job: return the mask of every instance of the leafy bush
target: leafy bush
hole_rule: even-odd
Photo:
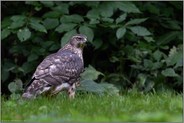
[[[13,86],[8,85],[20,78],[22,82],[26,82],[30,79],[37,65],[42,61],[44,57],[51,53],[56,52],[61,46],[65,45],[69,38],[76,33],[82,33],[86,35],[93,46],[89,46],[84,49],[84,55],[85,67],[90,64],[100,72],[101,76],[96,76],[95,73],[91,72],[94,76],[98,77],[97,82],[107,82],[113,84],[123,91],[129,88],[135,88],[135,89],[147,92],[153,89],[158,90],[166,89],[170,88],[178,91],[182,91],[182,81],[183,73],[182,69],[183,65],[183,46],[182,42],[183,38],[182,31],[183,24],[182,11],[183,9],[182,2],[98,2],[76,2],[42,1],[38,2],[34,1],[18,2],[8,2],[2,1],[2,8],[1,38],[2,42],[2,86],[7,87],[2,90],[3,94],[8,92],[6,88]],[[89,80],[90,75],[83,79],[85,80]],[[85,72],[89,73],[90,69]]]

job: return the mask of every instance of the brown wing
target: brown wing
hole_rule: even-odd
[[[83,64],[82,60],[78,55],[66,50],[61,53],[57,53],[47,56],[40,64],[37,68],[32,78],[44,80],[46,82],[52,85],[57,85],[62,83],[65,82],[73,83],[74,82],[79,78],[80,74],[83,70]]]

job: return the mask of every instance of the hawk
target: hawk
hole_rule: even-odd
[[[54,95],[65,89],[66,91],[67,89],[70,98],[74,98],[76,86],[79,84],[80,79],[80,75],[84,70],[83,51],[83,47],[84,47],[87,40],[86,36],[82,34],[77,34],[70,38],[69,42],[62,48],[57,52],[48,56],[40,63],[36,69],[35,73],[33,75],[31,80],[27,86],[22,96],[24,98],[29,99],[33,99],[37,97],[39,95],[45,93],[49,93],[50,95]]]

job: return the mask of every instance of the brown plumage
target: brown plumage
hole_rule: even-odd
[[[83,58],[82,54],[84,45],[87,40],[87,36],[80,34],[76,34],[78,35],[73,36],[67,44],[57,52],[46,57],[38,66],[34,74],[33,75],[29,85],[28,86],[22,96],[24,98],[31,99],[36,97],[36,96],[46,92],[52,95],[59,93],[61,90],[66,89],[68,92],[70,97],[73,98],[75,94],[75,90],[76,86],[79,82],[80,78],[80,73],[82,73],[84,69],[84,65]]]

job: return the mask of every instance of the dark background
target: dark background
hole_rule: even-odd
[[[162,2],[158,1],[152,2],[90,2],[61,2],[57,1],[53,2],[9,2],[2,1],[1,4],[1,54],[2,61],[1,76],[2,93],[7,95],[11,92],[21,92],[21,90],[16,88],[29,81],[38,64],[49,54],[54,53],[66,43],[70,36],[76,33],[83,33],[87,35],[90,43],[84,50],[84,55],[85,67],[92,66],[98,71],[104,74],[100,75],[96,81],[97,83],[106,82],[113,84],[122,91],[125,91],[132,88],[144,92],[156,91],[173,90],[181,93],[183,89],[183,16],[183,2]]]

